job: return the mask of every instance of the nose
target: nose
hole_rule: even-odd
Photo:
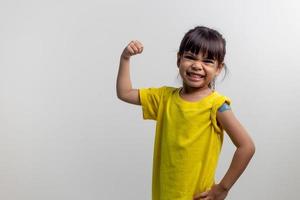
[[[193,68],[191,69],[198,71],[199,70],[203,70],[203,67],[201,63],[194,62],[191,67]]]

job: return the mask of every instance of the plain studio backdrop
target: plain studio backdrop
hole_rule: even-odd
[[[7,200],[118,200],[148,200],[151,196],[152,161],[155,121],[143,121],[141,107],[124,103],[117,99],[115,87],[120,55],[126,45],[132,40],[140,40],[144,45],[144,53],[132,58],[131,73],[133,87],[138,88],[143,87],[180,86],[176,64],[176,54],[183,35],[190,29],[198,25],[202,25],[217,29],[223,34],[227,41],[226,63],[230,71],[224,81],[218,80],[216,90],[232,98],[232,110],[246,128],[256,144],[256,153],[245,171],[230,191],[227,200],[266,200],[299,199],[300,175],[299,170],[300,134],[299,89],[300,67],[299,60],[300,4],[296,1],[269,1],[263,0],[241,1],[201,1],[197,0],[177,1],[142,1],[138,0],[122,1],[113,0],[99,1],[94,0],[80,1],[76,0],[48,1],[31,0],[25,1],[1,0],[0,5],[0,199]],[[226,133],[215,180],[219,182],[229,167],[235,149]]]

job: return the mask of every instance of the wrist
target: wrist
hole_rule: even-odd
[[[218,184],[224,191],[229,191],[230,189],[231,188],[227,185],[221,182]]]
[[[122,54],[121,56],[121,60],[124,60],[129,61],[130,60],[130,56],[129,56]]]

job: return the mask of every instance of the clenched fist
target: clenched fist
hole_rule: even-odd
[[[126,58],[124,59],[129,59],[131,56],[142,53],[143,49],[143,47],[142,43],[136,40],[134,40],[130,42],[126,47],[122,53],[121,57]]]

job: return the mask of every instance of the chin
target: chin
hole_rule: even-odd
[[[189,84],[185,83],[184,86],[187,87],[195,89],[200,89],[209,88],[208,85],[198,84]]]
[[[184,81],[184,85],[189,87],[198,88],[200,87],[201,88],[206,86],[205,83],[201,82],[194,82],[188,81]]]

